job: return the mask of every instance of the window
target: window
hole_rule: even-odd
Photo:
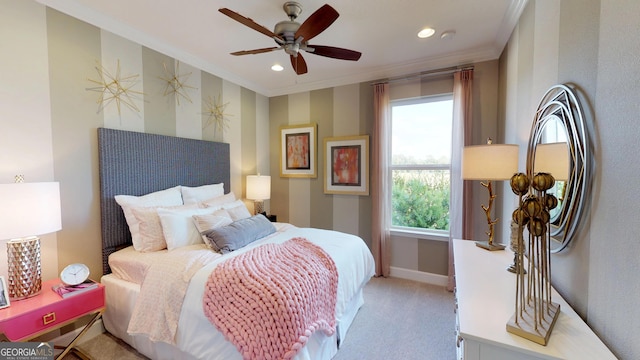
[[[391,144],[391,191],[392,217],[391,222],[392,230],[431,233],[437,235],[448,235],[449,227],[450,177],[452,138],[452,112],[453,100],[451,94],[446,94],[391,102],[392,133]]]

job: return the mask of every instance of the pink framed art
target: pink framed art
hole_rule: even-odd
[[[317,178],[317,167],[316,163],[317,151],[316,140],[317,124],[299,125],[285,126],[281,128],[281,144],[280,167],[280,176],[284,177]]]
[[[335,137],[324,139],[325,168],[324,185],[324,193],[332,194],[369,195],[369,135],[363,135],[361,136]]]

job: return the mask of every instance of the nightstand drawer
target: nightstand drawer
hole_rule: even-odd
[[[0,310],[0,330],[10,341],[18,341],[27,340],[72,322],[85,315],[94,313],[105,308],[104,286],[100,284],[98,288],[79,294],[64,299],[50,289],[57,281],[43,282],[41,294],[28,299],[12,302],[10,307]]]

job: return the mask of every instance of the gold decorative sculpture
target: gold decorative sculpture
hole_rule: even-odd
[[[203,127],[203,129],[215,123],[215,129],[222,132],[229,127],[229,120],[226,116],[231,116],[224,112],[226,108],[229,103],[221,103],[221,94],[217,98],[209,96],[205,101],[205,113],[208,117]]]
[[[163,63],[164,70],[167,77],[161,77],[166,83],[165,89],[163,95],[175,94],[176,101],[179,106],[180,104],[180,97],[184,97],[187,101],[192,102],[192,101],[186,89],[195,89],[197,88],[187,85],[186,83],[189,77],[192,73],[191,72],[182,74],[180,72],[180,62],[176,61],[175,71],[170,71],[167,67],[166,63]]]
[[[114,75],[107,71],[103,65],[94,67],[98,73],[99,80],[89,79],[88,80],[99,85],[99,86],[86,89],[89,91],[101,92],[101,96],[97,102],[99,104],[98,113],[103,110],[105,106],[112,102],[116,103],[119,115],[121,115],[121,103],[127,106],[131,109],[139,112],[140,110],[135,103],[135,95],[143,95],[143,92],[137,91],[132,89],[137,83],[139,74],[122,77],[120,73],[120,63],[118,59],[116,69],[116,71]]]
[[[526,174],[522,173],[515,174],[511,179],[511,189],[519,197],[519,206],[513,213],[513,221],[518,224],[517,255],[516,263],[524,264],[525,243],[523,237],[523,230],[526,225],[529,235],[529,239],[527,248],[528,258],[528,270],[525,271],[523,266],[516,267],[516,291],[515,312],[507,324],[507,331],[542,345],[546,345],[556,321],[560,312],[560,305],[551,301],[551,279],[549,211],[557,206],[557,200],[554,195],[545,193],[554,185],[555,180],[551,174],[541,172],[529,179]]]

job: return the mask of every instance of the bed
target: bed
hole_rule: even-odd
[[[266,223],[256,216],[246,217],[240,207],[226,207],[239,202],[230,190],[230,161],[229,144],[100,128],[98,132],[103,269],[101,281],[106,286],[107,308],[102,319],[106,330],[129,344],[145,356],[155,359],[242,359],[238,336],[213,321],[213,313],[225,317],[215,307],[224,302],[217,285],[230,275],[215,275],[232,265],[237,266],[256,254],[265,254],[259,259],[279,259],[278,252],[296,245],[305,254],[316,251],[328,257],[327,263],[334,264],[335,281],[332,290],[335,299],[330,303],[333,323],[315,326],[286,357],[297,359],[332,359],[345,339],[348,329],[364,301],[361,290],[374,273],[373,257],[362,239],[354,235],[328,230],[298,227],[283,223]],[[182,189],[182,204],[175,204],[179,211],[164,205],[154,213],[162,220],[175,219],[177,212],[200,213],[203,204],[199,198],[197,209],[183,210],[187,197],[214,186],[222,195],[214,199],[226,199],[223,205],[213,202],[218,210],[233,215],[237,209],[241,217],[231,216],[233,222],[216,227],[209,239],[201,233],[203,241],[184,241],[194,236],[181,230],[167,235],[168,225],[163,230],[167,249],[154,248],[138,252],[132,240],[132,231],[116,198],[142,198],[155,194]],[[230,235],[239,234],[225,230],[246,222],[253,228],[270,229],[266,237],[260,232],[250,233],[257,239],[237,241]],[[293,278],[312,278],[292,272],[263,275],[263,282],[279,277],[288,281]],[[202,219],[223,219],[203,212]],[[221,233],[226,235],[224,246],[218,241]],[[244,357],[262,358],[245,351]],[[146,219],[141,211],[136,213],[137,219]],[[267,312],[256,307],[256,315]],[[251,342],[261,341],[244,335]],[[254,319],[253,323],[265,323]]]

